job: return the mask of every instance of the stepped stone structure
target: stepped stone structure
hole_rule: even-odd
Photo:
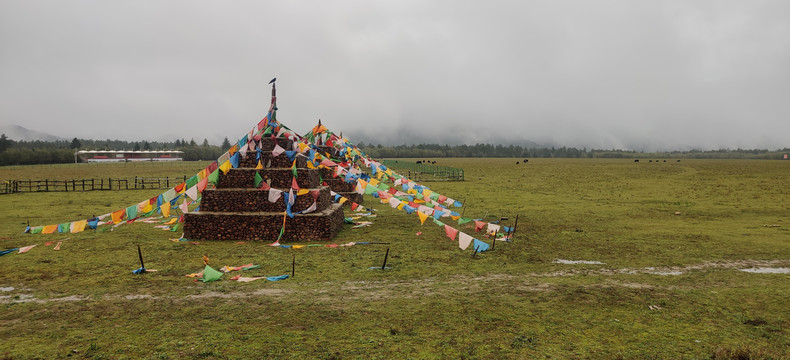
[[[192,239],[241,240],[277,241],[285,217],[285,229],[281,241],[287,242],[329,240],[338,232],[344,221],[343,205],[334,202],[330,194],[330,186],[321,184],[322,174],[328,173],[325,183],[331,183],[339,189],[353,191],[353,184],[346,184],[339,178],[332,178],[331,172],[307,168],[307,158],[300,154],[295,155],[297,173],[296,182],[300,189],[309,189],[307,193],[297,196],[291,208],[294,218],[285,216],[286,206],[284,197],[280,196],[276,202],[269,202],[269,193],[273,190],[263,190],[255,186],[256,171],[271,188],[288,193],[294,179],[292,169],[293,161],[284,153],[272,157],[272,151],[276,144],[285,149],[293,149],[293,139],[271,138],[261,138],[261,153],[260,162],[264,168],[257,170],[257,152],[249,152],[240,160],[238,168],[230,169],[227,174],[221,175],[216,189],[208,189],[203,192],[200,211],[185,214],[184,237]],[[310,208],[315,201],[316,207],[314,211],[303,214],[297,214]]]

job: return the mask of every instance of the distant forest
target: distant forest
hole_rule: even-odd
[[[0,166],[11,165],[22,165],[68,163],[73,163],[75,159],[75,151],[80,150],[179,150],[185,152],[183,157],[186,161],[209,160],[215,160],[226,150],[231,146],[226,137],[221,146],[210,145],[205,138],[199,145],[193,138],[189,141],[178,139],[173,142],[167,142],[145,141],[133,142],[118,140],[99,140],[79,139],[75,138],[70,141],[14,141],[1,134],[0,139]]]
[[[785,154],[790,154],[790,147],[777,150],[757,149],[734,149],[677,151],[654,153],[648,153],[625,150],[604,150],[568,147],[553,147],[529,148],[516,145],[498,145],[486,144],[464,145],[446,145],[430,144],[387,146],[359,143],[359,147],[370,156],[377,159],[390,158],[425,158],[470,157],[529,158],[657,158],[669,159],[680,158],[711,159],[782,159]],[[75,150],[179,150],[184,152],[184,161],[215,160],[231,145],[226,137],[220,146],[210,145],[205,138],[200,144],[193,139],[187,140],[179,139],[172,142],[105,140],[72,139],[71,141],[14,141],[1,134],[0,139],[0,166],[65,163],[73,163]]]
[[[552,147],[528,148],[515,145],[497,145],[487,144],[465,145],[446,145],[430,144],[387,146],[360,143],[358,146],[369,155],[374,158],[435,158],[458,157],[487,157],[510,158],[611,158],[678,159],[682,158],[691,159],[782,159],[785,154],[790,154],[790,148],[776,150],[758,149],[749,150],[745,149],[725,149],[705,151],[701,150],[679,151],[651,153],[623,150],[604,150],[568,147]]]

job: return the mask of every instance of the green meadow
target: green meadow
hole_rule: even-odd
[[[374,209],[373,225],[356,229],[347,224],[332,243],[369,241],[390,243],[339,247],[279,248],[256,242],[170,241],[181,234],[154,228],[157,224],[135,223],[102,232],[89,230],[76,234],[23,234],[24,226],[62,223],[114,211],[159,194],[157,190],[0,194],[0,250],[39,244],[27,253],[0,256],[0,358],[177,359],[317,358],[322,359],[524,359],[541,358],[564,359],[790,359],[790,274],[780,272],[790,269],[790,160],[690,160],[634,163],[631,159],[535,159],[516,165],[521,159],[437,159],[437,165],[464,168],[466,182],[425,182],[432,190],[464,202],[463,215],[512,226],[518,215],[518,227],[512,242],[498,242],[493,250],[477,254],[459,249],[440,227],[389,207],[366,195],[364,205]],[[194,175],[205,163],[79,165],[0,167],[0,180]],[[214,268],[255,263],[262,267],[240,273],[244,276],[290,275],[295,262],[295,276],[284,281],[231,282],[232,272],[216,282],[203,283],[184,276],[202,270],[204,254]],[[140,266],[136,246],[141,246],[146,268],[158,271],[136,276],[130,272]],[[468,226],[442,220],[488,243],[492,241]],[[386,270],[380,270],[386,250],[390,249]],[[767,273],[744,272],[742,269],[774,269]],[[52,250],[58,240],[63,240],[60,251]]]

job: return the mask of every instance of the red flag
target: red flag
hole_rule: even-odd
[[[446,234],[450,239],[454,241],[456,236],[458,232],[458,230],[448,225],[445,225],[445,230]]]
[[[294,189],[299,190],[300,188],[297,183],[295,176],[293,179],[292,177],[292,183],[291,188]]]
[[[475,224],[475,231],[478,232],[483,229],[483,227],[487,225],[487,223],[482,221],[474,220]]]
[[[352,202],[351,207],[351,209],[352,211],[356,210],[359,205],[358,203]]]

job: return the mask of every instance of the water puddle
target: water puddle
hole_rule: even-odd
[[[554,263],[563,264],[585,264],[600,265],[604,265],[605,263],[598,261],[578,260],[572,260],[556,259],[555,261],[554,259]]]
[[[756,268],[739,269],[740,271],[752,273],[771,274],[790,274],[790,268],[776,268],[762,267],[758,267]]]

